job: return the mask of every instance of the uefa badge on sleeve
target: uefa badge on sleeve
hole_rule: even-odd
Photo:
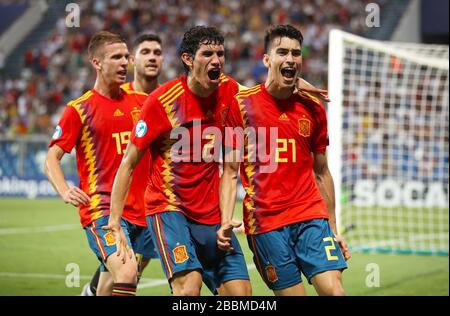
[[[52,139],[55,140],[59,138],[60,136],[61,138],[62,132],[62,128],[58,125],[55,130],[52,136]]]
[[[139,120],[136,126],[135,136],[139,138],[140,138],[146,135],[147,130],[147,126],[145,121],[143,120]]]

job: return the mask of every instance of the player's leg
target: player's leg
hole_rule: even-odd
[[[105,271],[104,265],[100,264],[90,282],[84,285],[81,296],[100,296],[111,295],[112,291],[112,277],[109,272]],[[101,278],[103,282],[99,283],[101,273],[105,275]]]
[[[142,273],[146,267],[147,267],[151,260],[151,258],[143,258],[140,265],[141,269],[141,275]],[[139,277],[140,279],[140,276]]]
[[[111,295],[113,291],[113,287],[114,281],[112,276],[110,272],[105,270],[104,268],[105,271],[100,272],[99,277],[98,285],[97,287],[96,296],[111,296]]]
[[[147,226],[141,227],[133,224],[133,231],[130,235],[130,238],[132,245],[133,250],[135,254],[138,267],[138,283],[146,266],[147,266],[152,258],[159,258],[155,248],[151,235],[150,230]]]
[[[193,270],[189,271],[184,271],[177,273],[171,278],[170,282],[174,297],[175,296],[200,296],[200,294],[202,283],[202,275],[200,270]]]
[[[202,283],[202,274],[201,276],[202,267],[197,257],[194,243],[192,241],[188,223],[186,217],[180,212],[173,211],[156,214],[151,216],[147,216],[147,222],[164,272],[172,289],[173,295],[180,296],[195,296],[200,295]]]
[[[292,286],[285,289],[279,290],[275,290],[273,291],[276,296],[306,296],[307,294],[303,282]]]
[[[252,291],[251,284],[249,280],[231,280],[229,281],[223,282],[217,289],[219,296],[250,296],[252,295]]]
[[[112,295],[112,277],[104,265],[106,258],[116,251],[115,245],[113,245],[113,240],[112,235],[100,228],[108,222],[108,218],[102,217],[93,222],[85,227],[85,230],[91,250],[95,253],[101,264],[92,281],[94,284],[98,274],[98,281],[96,287],[96,296],[108,296]]]
[[[342,272],[338,270],[330,270],[332,271],[327,271],[319,273],[311,278],[311,282],[319,295],[326,296],[344,296],[345,294],[342,282]]]
[[[86,283],[83,287],[80,296],[96,296],[92,291],[90,288],[90,283]]]
[[[248,235],[247,238],[249,246],[253,254],[253,259],[259,273],[268,287],[273,291],[275,295],[282,296],[303,296],[307,294],[302,283],[301,274],[295,254],[290,227],[286,226],[273,231],[255,235]]]
[[[113,296],[136,296],[137,280],[137,265],[135,257],[127,258],[124,264],[122,259],[115,255],[110,255],[106,261],[106,265],[112,276],[114,281],[113,286]]]
[[[216,280],[220,285],[217,289],[219,296],[252,296],[252,289],[249,276],[248,271],[243,252],[239,243],[239,242],[234,233],[232,233],[232,244],[234,251],[226,253],[223,256],[216,274]],[[217,224],[216,231],[219,228]],[[216,240],[214,240],[215,244]]]
[[[96,271],[94,275],[89,284],[91,292],[96,296],[98,294],[96,294],[99,281],[101,271],[102,267],[100,264]]]
[[[101,271],[101,265],[99,265],[90,282],[86,283],[83,288],[81,295],[82,296],[96,296],[99,279]]]
[[[92,238],[91,239],[90,245],[94,244],[98,254],[98,257],[104,262],[114,281],[112,295],[123,296],[134,296],[136,291],[137,274],[136,261],[135,257],[128,258],[124,264],[118,256],[115,255],[117,250],[116,243],[114,236],[110,231],[103,230],[102,227],[107,225],[109,216],[104,216],[91,223],[87,228],[87,230]],[[130,244],[127,223],[125,220],[121,220],[121,225],[129,244]],[[100,283],[105,281],[105,287],[108,287],[105,277],[108,275],[101,275]]]
[[[299,238],[295,246],[296,252],[298,256],[302,270],[309,281],[315,288],[316,292],[320,295],[344,295],[344,291],[342,283],[342,272],[347,266],[334,235],[326,219],[316,219],[299,223],[299,230],[298,234]]]
[[[197,256],[203,268],[202,275],[203,281],[212,293],[227,296],[251,296],[251,287],[248,273],[243,253],[237,239],[233,233],[232,238],[232,243],[235,250],[227,253],[217,248],[217,244],[216,233],[221,225],[206,225],[188,219],[189,226],[192,239],[196,247]]]

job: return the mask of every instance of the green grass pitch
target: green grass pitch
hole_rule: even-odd
[[[82,286],[88,281],[98,265],[98,261],[88,247],[86,236],[79,223],[77,208],[66,205],[59,199],[43,199],[33,200],[0,198],[0,205],[0,295],[66,295],[71,296],[80,294]],[[343,273],[344,286],[347,295],[375,295],[379,296],[398,295],[449,295],[449,256],[431,256],[353,253],[348,263],[350,268]],[[145,271],[137,295],[171,295],[165,279],[158,260],[153,260]],[[269,296],[273,295],[261,280],[253,264],[251,255],[244,234],[238,235],[247,260],[254,296]],[[380,286],[368,286],[366,280],[372,280],[373,272],[371,264],[376,264],[379,268]],[[70,275],[74,266],[79,268],[80,281],[79,288],[75,282],[66,284],[66,280],[73,281]],[[314,289],[308,285],[307,289],[308,295],[315,295]],[[201,295],[211,295],[204,285]]]

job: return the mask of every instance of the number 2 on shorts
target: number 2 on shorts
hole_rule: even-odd
[[[326,252],[327,258],[329,261],[334,260],[338,260],[338,257],[336,256],[331,255],[330,251],[336,249],[334,242],[335,239],[331,237],[325,237],[327,238],[323,238],[324,243],[325,242],[329,242],[328,241],[332,244],[324,247]]]

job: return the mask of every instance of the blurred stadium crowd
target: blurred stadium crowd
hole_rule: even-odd
[[[304,58],[303,69],[303,77],[320,87],[327,87],[328,31],[333,28],[339,28],[359,35],[365,30],[366,4],[370,2],[377,2],[382,7],[386,0],[364,0],[360,1],[342,0],[304,0],[300,1],[280,0],[213,0],[209,1],[173,0],[160,1],[156,0],[109,0],[78,0],[81,11],[80,28],[67,28],[65,14],[60,17],[54,29],[40,45],[26,52],[23,57],[25,65],[20,77],[16,79],[0,76],[0,135],[12,136],[28,134],[51,134],[66,103],[70,100],[78,97],[92,87],[94,79],[92,70],[85,53],[91,34],[103,29],[119,33],[131,42],[141,32],[153,32],[159,34],[163,40],[165,59],[160,82],[177,77],[183,72],[182,67],[177,55],[177,47],[185,31],[190,27],[196,25],[210,25],[219,28],[226,38],[227,59],[225,71],[243,84],[251,86],[264,80],[265,70],[261,61],[263,54],[263,39],[266,28],[272,24],[291,24],[301,29],[305,39],[303,49]]]
[[[343,158],[346,163],[343,167],[342,181],[346,183],[353,182],[359,179],[370,179],[383,180],[391,178],[405,181],[418,180],[428,182],[439,182],[448,183],[449,168],[448,137],[448,115],[445,96],[436,92],[447,89],[448,81],[433,74],[432,71],[427,71],[414,82],[409,84],[410,90],[403,89],[407,84],[392,86],[391,81],[376,81],[371,83],[372,88],[359,78],[345,87],[344,102],[343,127],[347,132],[343,140]],[[403,76],[400,71],[396,76],[397,80],[402,80]],[[373,93],[369,91],[382,91],[383,95],[378,92]]]

